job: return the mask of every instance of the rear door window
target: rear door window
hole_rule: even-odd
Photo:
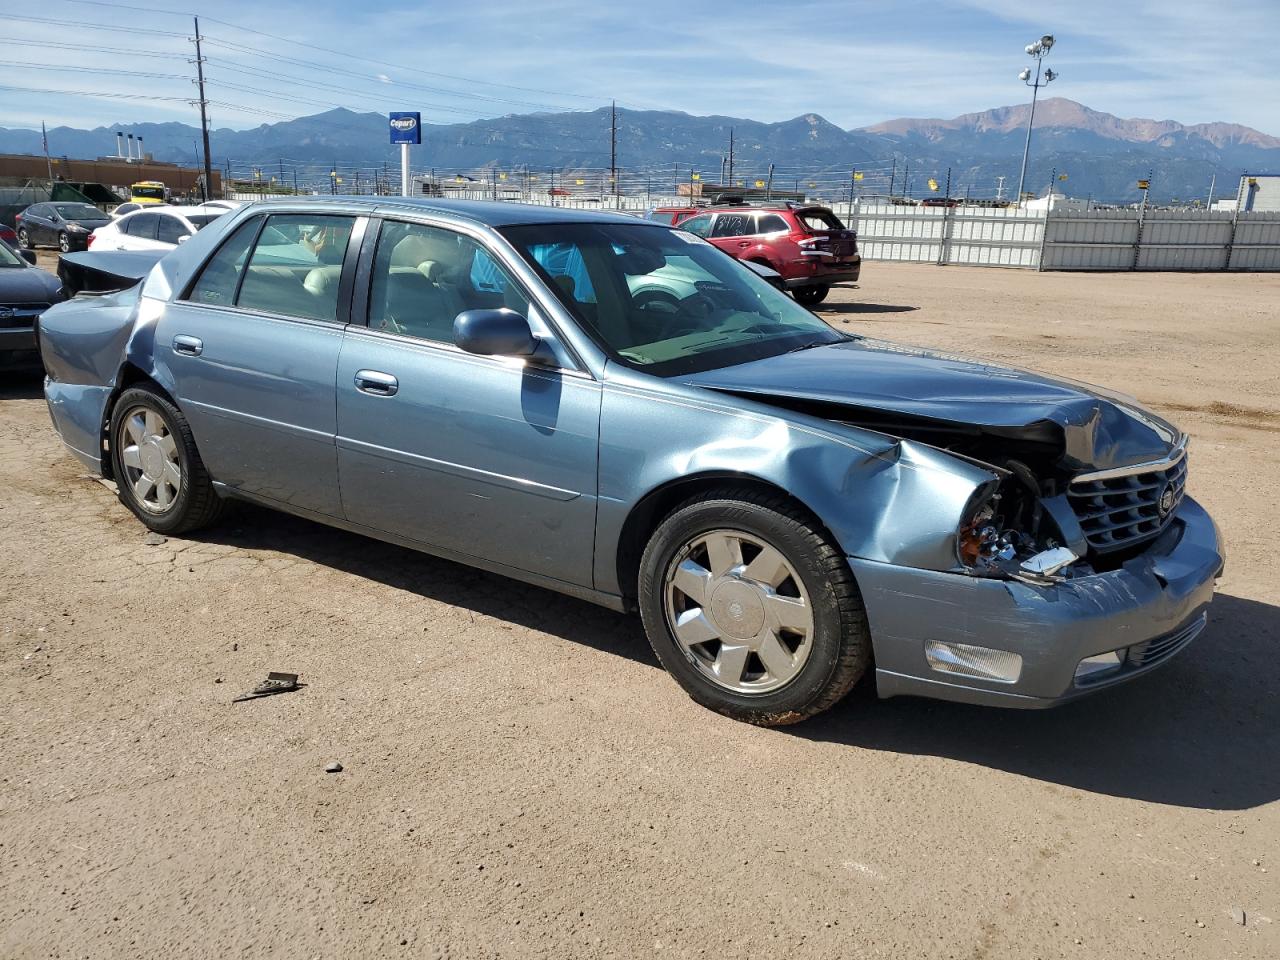
[[[750,235],[753,231],[752,224],[752,215],[748,213],[722,213],[717,216],[713,227],[710,236],[714,238],[724,238]]]
[[[176,244],[184,237],[189,236],[190,232],[184,223],[176,217],[162,214],[159,218],[159,223],[156,237],[159,241]]]
[[[230,307],[234,305],[239,283],[249,248],[262,222],[261,217],[253,217],[240,226],[235,232],[217,251],[205,265],[187,297],[192,302],[206,305]]]
[[[771,234],[781,232],[787,232],[789,229],[788,225],[782,217],[776,214],[760,214],[758,220],[756,231],[757,234]]]
[[[345,254],[354,223],[353,217],[324,215],[283,214],[270,216],[262,230],[245,269],[235,305],[241,308],[288,316],[336,322],[338,315],[338,290]]]
[[[149,213],[140,213],[131,216],[126,220],[124,228],[128,235],[144,239],[156,239],[160,218],[159,214]]]

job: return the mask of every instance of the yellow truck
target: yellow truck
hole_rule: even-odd
[[[170,199],[170,190],[164,183],[157,181],[141,181],[130,185],[130,202],[147,205],[152,204],[167,204]]]

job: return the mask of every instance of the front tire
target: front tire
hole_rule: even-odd
[[[692,500],[669,515],[654,532],[642,556],[638,588],[642,619],[652,647],[664,667],[696,702],[734,719],[765,726],[794,723],[820,713],[839,701],[864,674],[871,660],[870,634],[863,605],[846,559],[820,524],[783,495],[729,489]]]
[[[802,305],[807,306],[815,306],[825,300],[828,295],[830,288],[827,286],[815,286],[811,287],[796,288],[793,292],[793,296],[796,301]]]
[[[60,232],[58,238],[58,248],[63,253],[71,252],[71,244],[69,236],[66,232]]]
[[[34,247],[30,239],[28,231],[24,228],[20,228],[17,232],[17,240],[20,247],[24,249],[33,249]]]
[[[124,390],[113,409],[109,432],[113,470],[121,500],[150,530],[166,534],[175,534],[194,530],[212,523],[221,513],[223,502],[217,495],[197,449],[188,423],[179,409],[153,389],[137,387]]]

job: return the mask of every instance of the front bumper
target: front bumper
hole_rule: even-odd
[[[873,640],[879,696],[916,695],[979,704],[1027,708],[1047,707],[1132,679],[1167,661],[1197,635],[1225,562],[1220,537],[1212,518],[1189,496],[1163,534],[1145,551],[1118,569],[1047,587],[915,569],[849,558],[866,606]],[[1017,653],[1023,660],[1017,681],[1005,682],[945,673],[929,667],[924,646],[929,640],[985,647]],[[1147,643],[1114,672],[1078,685],[1074,674],[1082,658]]]

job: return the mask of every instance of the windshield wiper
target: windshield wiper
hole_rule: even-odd
[[[818,340],[799,345],[784,352],[789,354],[799,352],[813,348],[823,346],[830,345],[831,341]]]

